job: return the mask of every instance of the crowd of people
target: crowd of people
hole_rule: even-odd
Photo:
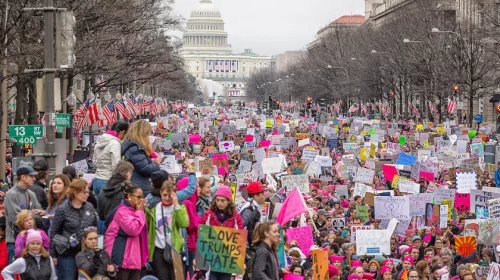
[[[332,117],[324,124],[286,112],[273,117],[257,116],[253,110],[236,110],[229,107],[191,108],[159,119],[157,128],[146,120],[118,121],[98,137],[93,156],[94,173],[91,181],[82,179],[73,165],[69,165],[49,180],[48,165],[43,159],[15,169],[16,181],[0,188],[0,279],[64,279],[158,279],[162,280],[197,279],[221,280],[242,279],[254,280],[311,279],[352,280],[356,279],[457,280],[487,279],[488,274],[499,271],[498,220],[489,228],[476,225],[498,218],[491,213],[481,216],[471,208],[472,190],[488,192],[488,200],[497,198],[494,188],[500,184],[500,172],[484,162],[484,153],[477,153],[472,145],[490,143],[483,130],[471,136],[470,132],[452,124],[393,123],[381,120]],[[215,245],[202,250],[206,228],[229,234],[245,233],[244,248],[228,250],[242,269],[238,274],[227,265],[209,266],[200,253],[223,257]],[[407,198],[410,205],[394,211],[378,203],[383,196]],[[358,231],[382,232],[380,241],[372,244]],[[462,173],[473,173],[478,179],[464,184],[458,179]],[[432,210],[434,205],[448,205],[445,218]],[[438,190],[453,191],[450,198],[438,200]],[[480,238],[488,230],[497,235],[493,242]],[[414,200],[422,199],[429,197],[422,213]],[[177,141],[176,134],[187,136]],[[472,244],[468,253],[463,246]],[[209,159],[211,167],[202,166]],[[467,200],[457,200],[468,194]]]

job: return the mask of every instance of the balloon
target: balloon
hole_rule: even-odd
[[[375,134],[375,130],[376,129],[372,128],[370,130],[370,135],[374,135]]]
[[[474,138],[476,136],[477,132],[476,130],[469,130],[468,133],[469,138]]]
[[[401,146],[407,145],[406,144],[406,137],[404,136],[400,136],[399,138],[399,142]]]

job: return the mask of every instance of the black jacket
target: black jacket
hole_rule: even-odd
[[[89,202],[84,203],[80,209],[75,208],[69,199],[68,202],[61,205],[57,208],[50,231],[50,236],[53,237],[58,234],[69,239],[73,234],[80,243],[85,229],[91,226],[96,227],[97,225],[97,217],[93,206]],[[81,250],[80,244],[77,246],[69,249],[66,254],[75,256],[77,252]],[[58,255],[56,251],[54,242],[51,242],[51,248],[50,252],[51,256],[57,258]]]
[[[113,209],[120,204],[123,198],[123,190],[121,185],[125,180],[125,178],[119,175],[113,175],[107,182],[106,186],[101,190],[98,196],[97,212],[99,219],[105,221]]]
[[[81,269],[87,273],[91,277],[97,276],[97,275],[109,277],[111,279],[115,279],[116,275],[116,268],[114,273],[111,274],[107,272],[107,265],[113,264],[111,259],[107,253],[103,250],[98,251],[90,250],[86,249],[86,250],[78,253],[75,258],[76,265],[78,269]]]
[[[248,244],[252,244],[253,236],[253,234],[256,224],[259,223],[261,216],[261,212],[256,209],[252,202],[249,206],[243,209],[240,213],[241,216],[244,222],[245,228],[247,229],[248,233]]]
[[[279,270],[277,258],[276,253],[264,242],[260,242],[262,243],[257,244],[254,259],[252,274],[252,280],[279,280]]]
[[[46,190],[46,184],[43,183],[37,180],[34,183],[29,189],[35,193],[38,201],[40,204],[43,210],[46,210],[48,207],[48,200]]]
[[[123,142],[121,147],[122,155],[128,161],[134,166],[134,172],[133,170],[131,181],[135,184],[141,187],[143,191],[145,196],[150,193],[151,187],[150,177],[153,172],[160,170],[159,164],[152,161],[151,157],[147,155],[143,147],[137,143],[128,139]]]

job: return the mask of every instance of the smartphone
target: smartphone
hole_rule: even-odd
[[[103,250],[104,237],[103,235],[99,235],[98,238],[98,248],[102,250]]]

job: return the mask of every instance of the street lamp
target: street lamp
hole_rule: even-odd
[[[87,99],[87,100],[91,100],[95,98],[95,96],[91,91],[89,94],[88,92]]]
[[[137,99],[142,101],[144,97],[142,93],[138,95],[137,98]]]
[[[106,91],[106,92],[103,97],[106,102],[107,102],[111,101],[112,97],[109,91],[110,90]]]
[[[123,95],[119,92],[117,92],[115,96],[115,99],[118,100],[116,101],[121,100],[122,96]]]
[[[409,39],[405,38],[404,40],[403,38],[403,43],[422,43],[425,41],[413,41]]]
[[[453,31],[444,31],[440,30],[437,28],[432,28],[431,31],[433,33],[450,33],[455,35],[459,37],[460,37],[462,36],[458,33]]]
[[[67,102],[68,106],[73,107],[76,105],[77,98],[75,94],[73,93],[71,93],[67,98]]]

